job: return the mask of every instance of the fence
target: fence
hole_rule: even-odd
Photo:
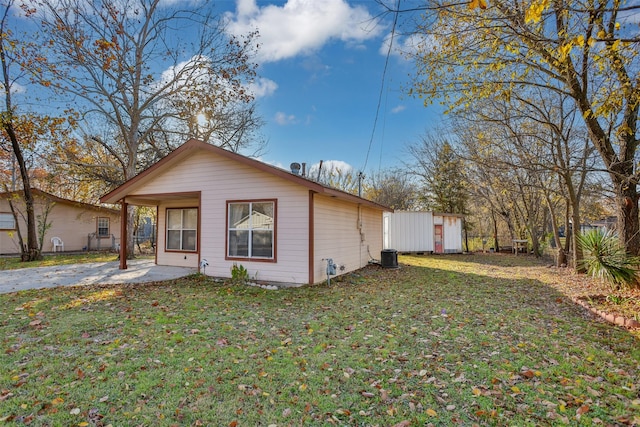
[[[87,251],[116,251],[119,246],[118,239],[112,234],[105,236],[98,236],[95,232],[88,234],[87,247]]]

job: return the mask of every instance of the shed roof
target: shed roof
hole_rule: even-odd
[[[169,167],[173,166],[198,151],[206,151],[282,178],[307,188],[317,193],[360,204],[385,211],[393,211],[393,209],[346,192],[330,187],[280,168],[270,165],[195,139],[190,139],[153,165],[100,198],[101,203],[117,203],[129,195],[134,194],[136,189],[151,181]]]

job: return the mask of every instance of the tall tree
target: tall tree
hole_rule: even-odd
[[[464,160],[456,154],[453,147],[444,135],[427,134],[421,137],[420,142],[409,147],[409,152],[413,158],[414,164],[410,168],[415,176],[419,177],[422,182],[422,192],[421,197],[426,208],[437,212],[467,214],[467,206],[468,192],[466,182]]]
[[[638,214],[638,174],[635,163],[639,143],[637,126],[640,108],[640,57],[637,53],[640,36],[634,29],[635,24],[624,17],[640,11],[640,5],[612,0],[496,0],[489,2],[473,2],[473,8],[467,4],[445,0],[424,0],[415,10],[420,10],[423,14],[415,28],[414,39],[421,39],[414,53],[417,70],[412,92],[429,100],[442,99],[454,109],[462,109],[482,98],[501,96],[506,99],[523,88],[535,86],[570,96],[582,116],[591,141],[598,151],[609,175],[615,195],[621,240],[629,253],[640,254],[640,226]]]
[[[403,170],[390,169],[380,171],[371,175],[369,179],[365,180],[364,187],[363,197],[396,210],[409,211],[418,209],[420,206],[418,198],[419,192],[411,174]]]
[[[13,104],[13,93],[18,85],[18,81],[24,77],[26,73],[20,56],[23,48],[28,50],[29,46],[21,46],[19,42],[13,38],[13,33],[8,24],[14,1],[9,0],[3,4],[3,12],[0,24],[0,66],[2,70],[2,89],[4,97],[4,109],[1,117],[4,140],[1,144],[5,146],[4,141],[8,141],[11,147],[10,151],[18,166],[22,184],[27,230],[27,244],[21,244],[21,261],[33,261],[41,258],[41,252],[37,237],[37,230],[33,195],[31,187],[29,169],[24,154],[24,141],[21,141],[20,127],[28,126],[16,113],[16,108]],[[12,73],[17,70],[16,74]]]
[[[530,191],[541,192],[549,211],[557,247],[560,252],[558,258],[559,264],[565,264],[564,253],[559,241],[558,213],[555,200],[561,197],[570,210],[572,223],[580,225],[580,203],[588,173],[592,173],[596,155],[593,146],[588,140],[572,103],[567,101],[566,97],[552,92],[532,88],[514,93],[510,100],[498,99],[486,99],[469,108],[465,113],[456,115],[456,127],[465,146],[469,159],[475,162],[477,167],[495,169],[497,165],[513,170],[516,175],[526,169]],[[573,241],[573,267],[580,269],[582,252]],[[486,150],[478,150],[477,146],[485,146]],[[508,193],[513,188],[504,188]]]
[[[174,148],[197,128],[199,137],[236,152],[251,143],[252,132],[261,124],[256,118],[252,95],[246,86],[255,78],[255,65],[251,63],[253,33],[244,40],[229,37],[224,31],[224,19],[214,16],[209,1],[195,7],[186,3],[157,0],[29,0],[35,9],[31,16],[40,18],[47,45],[46,54],[51,65],[40,83],[53,88],[80,112],[85,134],[77,147],[59,146],[56,154],[67,164],[79,167],[115,186],[129,179]],[[133,248],[131,234],[128,247]]]

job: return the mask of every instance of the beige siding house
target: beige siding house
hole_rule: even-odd
[[[330,258],[338,265],[337,274],[343,274],[363,267],[382,250],[382,213],[390,209],[342,191],[330,188],[298,175],[196,140],[192,139],[147,170],[102,197],[102,203],[119,203],[124,207],[131,205],[156,207],[158,214],[156,264],[199,268],[203,260],[207,261],[206,274],[218,277],[230,277],[233,264],[241,265],[248,270],[250,277],[259,281],[298,285],[320,282],[327,278],[326,259]],[[121,268],[126,268],[126,257],[121,256]],[[121,235],[127,234],[123,227]]]
[[[44,236],[42,247],[43,252],[49,252],[54,250],[52,239],[58,237],[60,246],[55,247],[55,251],[76,251],[102,249],[109,249],[113,247],[120,228],[120,212],[115,210],[61,198],[37,189],[33,189],[35,208],[35,214],[38,221],[42,222],[46,215],[46,223],[50,225]],[[20,253],[18,234],[18,225],[26,245],[26,238],[27,230],[22,192],[0,193],[0,254],[16,254]],[[8,202],[12,200],[18,219],[17,223]]]

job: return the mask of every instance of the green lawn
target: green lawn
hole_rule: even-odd
[[[0,421],[14,425],[51,426],[156,426],[209,425],[222,426],[287,425],[408,426],[441,425],[640,425],[640,339],[627,331],[596,320],[558,291],[564,279],[528,257],[470,256],[400,257],[400,270],[366,269],[326,285],[274,291],[245,286],[226,286],[198,276],[172,282],[137,285],[52,289],[0,295]]]
[[[44,255],[42,260],[29,262],[21,262],[19,257],[0,257],[0,271],[5,270],[25,268],[40,267],[71,264],[79,263],[98,262],[105,262],[117,260],[118,255],[110,252],[87,252],[80,254],[71,254],[67,253],[49,254]]]

